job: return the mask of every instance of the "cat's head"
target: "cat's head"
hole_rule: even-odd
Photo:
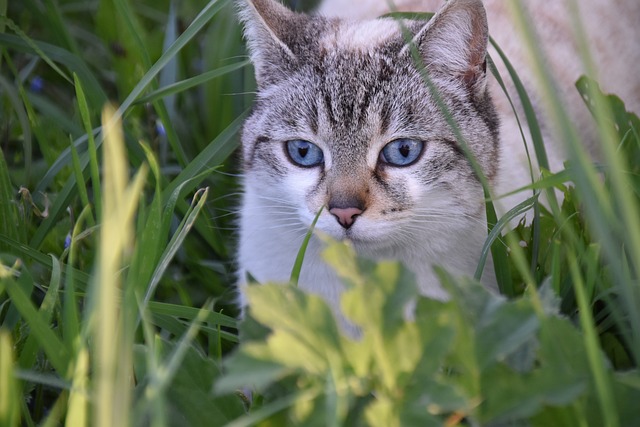
[[[325,207],[316,227],[338,238],[348,238],[363,246],[382,247],[447,233],[451,226],[459,229],[468,223],[478,227],[484,215],[482,188],[450,124],[455,121],[467,145],[490,182],[498,167],[497,118],[486,88],[486,53],[488,34],[485,12],[481,0],[451,0],[428,22],[387,18],[358,22],[337,20],[294,13],[273,0],[246,0],[241,2],[240,13],[256,74],[258,92],[254,111],[245,124],[242,139],[246,185],[251,187],[255,197],[263,197],[265,209],[272,206],[276,214],[285,206],[296,212],[297,220],[309,225],[318,211]],[[452,116],[443,114],[442,103]]]

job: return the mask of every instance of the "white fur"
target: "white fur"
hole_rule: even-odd
[[[356,21],[343,21],[334,33],[328,34],[320,40],[320,44],[330,49],[341,49],[357,51],[368,51],[373,50],[398,34],[399,29],[399,25],[397,21],[392,19],[381,19],[374,21],[366,21],[362,22]]]

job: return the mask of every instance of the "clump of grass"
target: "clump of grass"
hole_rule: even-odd
[[[211,419],[230,420],[242,413],[242,403],[234,397],[212,396],[211,385],[219,373],[219,360],[236,342],[235,319],[220,312],[233,313],[229,258],[228,199],[212,200],[211,196],[230,186],[236,135],[246,106],[245,97],[228,90],[243,87],[241,48],[238,28],[221,26],[234,11],[229,1],[212,1],[203,7],[169,8],[168,2],[151,6],[103,1],[82,7],[70,2],[50,3],[46,12],[30,2],[5,4],[1,19],[6,32],[0,33],[2,98],[3,155],[0,159],[0,319],[3,355],[9,350],[13,357],[3,358],[2,379],[11,395],[0,395],[1,418],[11,424],[124,425],[146,423],[161,425],[181,420],[197,426]],[[226,36],[229,44],[213,53],[197,48],[207,39]],[[185,127],[170,105],[193,113]],[[117,100],[120,106],[99,118],[107,99]],[[200,115],[204,109],[224,108],[227,117]],[[214,72],[203,73],[198,61],[207,60]],[[94,25],[122,30],[93,32]],[[184,24],[180,32],[164,31]],[[202,97],[205,87],[210,98]]]

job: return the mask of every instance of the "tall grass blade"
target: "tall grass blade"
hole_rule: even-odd
[[[175,375],[192,342],[200,329],[200,327],[207,317],[208,313],[211,312],[213,304],[209,301],[204,307],[199,310],[198,314],[169,356],[164,365],[151,374],[151,380],[146,393],[150,400],[162,394],[170,384],[171,380]]]
[[[12,20],[5,16],[0,16],[0,22],[2,22],[10,29],[36,54],[41,57],[43,61],[47,63],[57,74],[70,83],[71,83],[71,80],[67,74],[60,68],[57,65],[42,48],[41,45],[33,40],[16,25]]]
[[[0,16],[7,16],[7,14],[8,0],[0,0]],[[1,19],[0,21],[0,33],[4,33],[5,31],[6,25]],[[0,55],[0,65],[1,63],[2,58]]]
[[[151,64],[151,60],[148,53],[147,44],[143,38],[146,34],[145,28],[140,23],[128,0],[112,0],[111,2],[115,7],[116,14],[124,21],[124,32],[127,38],[131,40],[127,45],[136,47],[135,53],[139,54],[143,64],[145,65],[145,68],[149,68]]]
[[[81,332],[80,317],[78,311],[78,296],[76,293],[76,280],[77,270],[73,267],[76,263],[78,258],[78,245],[79,241],[78,237],[86,222],[91,221],[91,210],[89,206],[86,206],[79,216],[74,226],[69,247],[68,258],[68,262],[66,270],[63,300],[62,321],[63,338],[67,347],[72,349],[77,350],[78,344],[77,339]]]
[[[507,69],[510,77],[515,87],[521,102],[525,115],[527,126],[529,130],[534,149],[539,166],[545,169],[550,170],[548,158],[538,119],[528,94],[519,76],[509,60],[497,43],[490,37],[490,43],[496,51]],[[506,90],[503,84],[503,89],[508,96]],[[526,142],[522,141],[526,148]],[[514,113],[517,115],[514,107]]]
[[[585,289],[583,278],[578,268],[577,261],[572,253],[570,253],[570,269],[574,284],[575,295],[578,303],[580,323],[584,334],[587,354],[592,373],[596,391],[604,418],[604,425],[611,427],[619,426],[619,422],[611,384],[609,374],[606,368],[606,363],[602,355],[594,324],[594,320],[591,313],[591,309]]]
[[[36,250],[32,249],[29,245],[23,244],[0,233],[0,242],[11,247],[12,253],[17,256],[31,259],[44,266],[50,269],[54,268],[53,267],[50,257]],[[86,286],[89,282],[90,276],[82,270],[74,270],[74,273],[79,282]]]
[[[171,260],[182,244],[186,236],[193,226],[198,216],[206,201],[208,193],[208,189],[199,190],[194,196],[190,211],[181,223],[162,255],[152,276],[143,301],[143,309],[149,303],[158,283],[164,274]]]
[[[79,156],[76,148],[71,139],[70,144],[70,148],[72,156],[72,162],[75,181],[77,185],[77,189],[83,206],[89,206],[90,204],[87,188],[85,181],[84,174],[80,162]]]
[[[155,301],[151,301],[148,305],[149,310],[156,315],[161,315],[190,320],[195,319],[199,312],[197,308],[160,302]],[[237,321],[235,318],[211,311],[206,319],[207,323],[233,328],[237,328]]]
[[[177,177],[166,186],[163,192],[163,199],[165,203],[179,186],[186,192],[191,191],[201,183],[204,178],[201,173],[221,164],[238,146],[238,142],[233,139],[241,128],[244,121],[249,111],[245,111],[211,142],[187,165]]]
[[[47,18],[47,24],[51,26],[53,31],[52,32],[59,41],[61,46],[76,55],[80,56],[80,51],[74,39],[68,30],[68,26],[65,23],[58,4],[52,0],[44,0],[44,4]]]
[[[164,209],[161,200],[161,182],[162,178],[158,162],[151,148],[146,143],[140,143],[146,154],[147,161],[155,181],[155,187],[154,196],[149,207],[143,211],[143,204],[138,219],[137,249],[134,254],[129,269],[127,288],[127,298],[137,299],[145,292],[152,274],[165,245],[170,229],[170,222],[173,217],[173,207]]]
[[[497,216],[493,200],[491,185],[483,171],[474,154],[469,147],[463,135],[459,124],[455,119],[449,108],[444,101],[442,95],[432,81],[427,71],[427,67],[411,34],[400,20],[406,43],[410,50],[411,56],[418,69],[421,79],[432,95],[438,108],[442,113],[448,126],[452,131],[459,147],[464,154],[475,175],[482,187],[485,200],[485,209],[488,233],[489,233],[497,222]],[[507,259],[506,249],[502,245],[496,244],[492,248],[492,253],[494,261],[494,269],[497,280],[501,287],[508,289],[513,287]]]
[[[104,110],[102,120],[104,132],[103,221],[100,237],[98,271],[93,283],[96,300],[95,321],[95,340],[94,349],[96,356],[94,370],[97,380],[95,384],[95,403],[93,424],[99,427],[107,427],[115,425],[128,425],[130,409],[131,350],[132,342],[128,341],[124,321],[126,317],[121,310],[121,264],[133,245],[133,220],[146,174],[146,167],[142,167],[129,186],[128,181],[128,164],[124,143],[124,137],[119,116],[114,108],[108,105]]]
[[[118,114],[121,115],[127,111],[153,81],[158,74],[178,53],[187,43],[191,41],[200,30],[227,4],[228,0],[210,0],[189,26],[152,66],[140,80],[118,109]]]
[[[315,228],[317,222],[324,208],[321,208],[316,215],[311,225],[304,238],[301,246],[297,254],[295,262],[291,272],[290,281],[294,286],[298,286],[299,279],[307,247]]]
[[[20,405],[21,395],[19,387],[14,375],[13,348],[11,337],[8,331],[0,328],[0,425],[11,427],[20,425]]]
[[[66,426],[83,427],[88,425],[90,417],[89,408],[89,382],[88,378],[89,374],[89,355],[88,351],[85,347],[81,347],[77,352],[70,393],[65,423]]]
[[[153,101],[160,114],[162,125],[165,130],[167,138],[161,138],[159,144],[159,155],[162,164],[166,164],[168,151],[167,140],[172,147],[177,146],[182,149],[174,124],[179,119],[176,107],[177,97],[173,94],[161,100]],[[165,26],[165,33],[162,47],[164,52],[175,42],[178,35],[178,24],[177,7],[175,2],[170,2],[169,6],[169,10]],[[166,86],[174,83],[178,80],[179,62],[180,56],[175,56],[160,73],[159,78],[159,86]],[[165,107],[159,109],[158,106]]]
[[[31,173],[31,166],[33,154],[32,145],[32,136],[31,127],[28,115],[25,111],[24,106],[21,101],[18,92],[12,83],[9,82],[4,76],[0,75],[0,86],[11,104],[20,124],[23,134],[23,145],[25,161],[25,177],[27,180]]]
[[[41,191],[46,191],[51,186],[55,179],[62,170],[70,165],[72,161],[70,148],[67,148],[58,154],[56,160],[51,165],[37,184],[35,190],[36,192]],[[79,153],[81,153],[86,150],[88,138],[87,133],[74,140],[74,144]],[[97,135],[101,128],[95,128],[92,133],[93,136]],[[81,156],[80,154],[81,160],[84,158],[82,153]]]
[[[485,242],[481,254],[479,263],[474,276],[479,281],[487,258],[495,241],[501,237],[502,230],[514,219],[531,209],[536,202],[537,202],[538,196],[534,195],[516,206],[503,215],[500,219],[490,231],[488,237]],[[501,289],[507,296],[515,296],[512,292],[514,290]]]
[[[54,308],[59,298],[59,293],[61,282],[61,267],[59,262],[54,256],[50,255],[52,263],[52,273],[48,289],[42,302],[39,309],[39,313],[42,317],[42,320],[47,323],[51,323],[54,312]],[[36,335],[30,335],[27,339],[20,356],[19,364],[22,369],[28,369],[32,367],[36,361],[37,353],[40,347]]]
[[[64,65],[70,70],[76,73],[87,89],[87,92],[92,108],[97,109],[107,101],[107,96],[103,90],[95,76],[81,58],[62,48],[44,42],[30,40],[26,41],[17,36],[0,33],[0,46],[40,56],[46,62],[55,70],[59,70],[62,75],[66,75],[54,62],[58,62]],[[72,83],[71,79],[67,77],[66,80]],[[0,23],[2,19],[0,16]]]
[[[60,339],[51,328],[49,323],[43,317],[34,306],[29,297],[18,283],[12,279],[5,279],[5,288],[11,299],[12,303],[20,314],[22,319],[29,325],[31,333],[37,340],[39,345],[44,351],[48,360],[56,371],[62,376],[66,375],[67,370],[71,357],[69,351]]]
[[[72,199],[76,196],[78,189],[75,176],[71,176],[59,193],[49,210],[48,215],[42,222],[32,237],[29,243],[29,248],[39,249],[43,242],[60,219],[67,211],[67,209],[71,203]],[[88,162],[88,159],[81,160],[81,169],[85,168]]]
[[[18,210],[14,198],[14,189],[10,180],[6,162],[5,162],[3,150],[0,150],[0,251],[5,248],[20,244],[24,237],[20,232]]]
[[[221,67],[217,69],[206,72],[194,77],[190,78],[165,86],[153,91],[137,100],[134,104],[138,104],[155,101],[159,99],[185,91],[192,88],[206,83],[211,80],[245,67],[251,62],[248,61],[242,61],[237,63]]]
[[[75,73],[73,74],[76,93],[76,97],[83,125],[87,136],[90,171],[91,180],[95,206],[96,215],[96,219],[99,223],[101,219],[101,204],[102,202],[99,170],[97,156],[97,148],[94,136],[94,131],[91,122],[91,115],[89,107],[82,84]]]
[[[219,165],[229,157],[238,146],[238,141],[234,138],[241,127],[248,113],[248,110],[236,119],[187,165],[177,177],[167,185],[163,191],[163,203],[167,205],[178,189],[181,192],[191,192],[208,176],[206,172]],[[227,245],[213,234],[210,229],[210,225],[201,217],[194,226],[199,233],[218,254],[225,256],[227,252]],[[189,206],[183,199],[178,199],[176,203],[178,210],[183,213],[188,212]]]

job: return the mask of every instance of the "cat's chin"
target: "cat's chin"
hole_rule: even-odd
[[[396,246],[396,244],[391,236],[377,232],[375,233],[371,233],[360,229],[352,228],[352,229],[337,231],[333,230],[326,233],[335,240],[349,242],[356,250],[361,255],[377,257],[381,254],[386,254]]]
[[[395,252],[399,246],[406,246],[407,240],[399,241],[399,231],[402,227],[397,217],[395,221],[377,222],[367,218],[359,218],[352,227],[346,229],[338,225],[336,221],[332,218],[321,218],[317,225],[317,229],[321,232],[338,241],[349,241],[360,254],[370,256],[374,254],[382,254]]]

